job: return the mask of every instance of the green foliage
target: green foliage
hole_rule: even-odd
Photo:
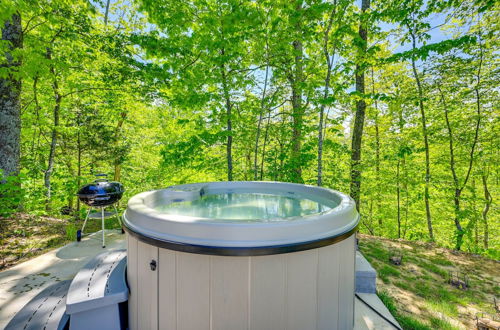
[[[75,239],[77,235],[77,231],[81,228],[80,227],[73,223],[68,223],[65,228],[66,235],[66,239],[70,241],[76,240]]]
[[[19,210],[19,205],[23,202],[24,194],[25,193],[21,185],[22,179],[24,179],[20,176],[12,176],[4,177],[1,169],[0,168],[0,217],[8,217],[15,212]],[[1,182],[2,177],[4,182]]]
[[[361,232],[388,237],[424,241],[429,240],[424,200],[425,158],[419,101],[425,102],[431,169],[429,185],[430,213],[437,245],[453,248],[459,240],[463,250],[499,259],[500,234],[499,209],[494,206],[499,194],[499,139],[498,1],[372,1],[371,9],[363,14],[353,1],[214,1],[172,1],[162,0],[112,1],[106,25],[101,2],[57,1],[2,1],[0,20],[4,22],[15,10],[21,14],[25,33],[23,49],[16,56],[22,57],[21,177],[19,185],[12,181],[0,185],[0,215],[8,215],[18,208],[31,214],[57,215],[62,207],[69,207],[81,215],[75,194],[78,187],[94,178],[93,173],[106,172],[126,185],[125,199],[139,192],[187,182],[227,180],[230,162],[234,180],[300,181],[316,185],[318,173],[319,129],[323,132],[322,155],[322,185],[349,193],[351,140],[355,102],[362,98],[367,105],[362,143]],[[444,277],[449,261],[438,259],[421,264],[426,277]],[[357,64],[365,71],[365,93],[354,92],[354,71]],[[359,21],[368,23],[367,54],[359,54]],[[397,283],[401,276],[389,264],[382,272],[383,280]],[[370,259],[388,259],[388,251],[378,246],[366,256]],[[423,95],[418,93],[411,64],[414,60],[421,80]],[[324,127],[319,128],[319,112],[324,107]],[[450,141],[453,145],[454,174],[451,169]],[[458,188],[460,195],[458,208],[454,197]],[[301,105],[291,104],[296,94]],[[5,44],[0,44],[0,54],[5,54]],[[474,136],[479,118],[478,139]],[[458,220],[463,230],[455,229]],[[439,41],[433,36],[439,30]],[[7,67],[0,74],[9,74]]]

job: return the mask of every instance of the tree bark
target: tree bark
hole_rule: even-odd
[[[418,93],[418,102],[421,115],[421,121],[423,137],[424,141],[426,173],[425,175],[424,198],[425,205],[426,211],[426,217],[430,241],[435,241],[434,237],[431,214],[429,197],[430,175],[430,160],[427,127],[426,119],[425,108],[423,100],[423,92],[420,79],[416,67],[415,55],[412,55],[411,61],[413,74],[416,81]],[[410,28],[410,32],[412,40],[412,49],[415,53],[416,49],[416,37],[414,32]]]
[[[110,4],[110,0],[107,0],[105,10],[104,24],[107,25],[108,21],[109,9]]]
[[[408,221],[409,203],[408,182],[408,178],[406,166],[406,160],[405,155],[402,159],[403,179],[403,189],[405,193],[405,219],[403,233],[403,239],[407,238],[406,237],[406,234]]]
[[[471,189],[471,198],[472,196],[471,206],[474,211],[473,221],[474,223],[474,246],[475,250],[477,250],[479,245],[479,226],[478,215],[476,211],[476,207],[477,195],[476,184],[476,180],[473,176],[472,180]]]
[[[268,114],[266,126],[264,136],[264,140],[262,148],[261,156],[260,173],[260,180],[263,180],[264,174],[264,163],[266,151],[267,144],[269,136],[269,132],[271,113],[271,109],[269,107],[268,111]]]
[[[267,63],[265,74],[265,77],[263,90],[261,99],[260,110],[257,128],[256,135],[254,150],[253,172],[254,176],[254,180],[258,180],[258,151],[261,129],[264,114],[265,102],[267,88],[269,69],[269,63]]]
[[[473,165],[475,148],[478,140],[481,120],[481,103],[479,90],[480,76],[482,60],[482,54],[477,75],[477,83],[475,87],[476,103],[477,119],[475,127],[475,133],[469,156],[469,163],[466,175],[462,184],[460,184],[458,177],[456,173],[453,138],[453,131],[449,120],[448,107],[442,90],[438,87],[440,94],[445,116],[446,125],[449,137],[450,164],[450,168],[452,175],[455,188],[454,197],[454,207],[455,213],[454,222],[457,230],[456,239],[456,244],[455,249],[460,250],[463,243],[463,238],[465,232],[461,224],[461,195],[470,177]]]
[[[378,119],[378,112],[379,114],[378,103],[375,98],[375,114],[374,118],[375,130],[376,154],[376,168],[375,166],[376,174],[376,185],[379,186],[380,184],[380,139]],[[371,70],[372,82],[372,94],[375,94],[375,88],[374,71],[372,66]],[[380,209],[380,194],[376,194],[376,198],[377,214]],[[379,226],[383,226],[383,221],[381,216],[378,216],[378,222]],[[399,195],[398,198],[398,220],[400,220],[399,207]],[[400,190],[398,185],[398,194]],[[398,184],[399,185],[399,180]]]
[[[362,41],[356,66],[356,74],[355,78],[356,82],[356,91],[360,98],[356,103],[356,107],[355,120],[352,135],[351,168],[351,173],[350,194],[356,203],[357,210],[360,211],[361,167],[361,150],[363,129],[366,107],[366,103],[364,99],[365,88],[364,63],[364,57],[366,56],[367,44],[367,29],[365,17],[364,18],[365,12],[370,8],[370,0],[362,0],[361,11],[361,15],[358,34]]]
[[[227,140],[226,147],[227,169],[227,177],[228,181],[233,181],[233,170],[232,147],[233,140],[232,131],[232,106],[227,79],[227,75],[226,70],[223,63],[220,68],[223,90],[223,97],[225,101],[226,113],[226,122]],[[224,48],[221,49],[221,54],[224,55]]]
[[[53,172],[58,133],[59,120],[60,108],[62,99],[62,95],[60,94],[58,81],[54,65],[51,64],[50,71],[53,76],[52,89],[53,89],[55,104],[53,110],[53,124],[51,136],[51,141],[47,168],[45,172],[44,179],[44,183],[46,190],[46,210],[51,212],[51,176]],[[49,60],[52,60],[52,53],[50,48],[47,48],[47,55],[46,55]]]
[[[20,101],[21,95],[21,80],[16,74],[21,65],[21,61],[14,53],[23,46],[23,34],[22,30],[21,17],[19,13],[14,13],[4,24],[2,31],[2,40],[8,42],[8,50],[5,54],[6,60],[0,67],[8,70],[6,77],[0,79],[0,168],[3,172],[3,177],[0,175],[0,183],[8,176],[16,176],[19,172],[21,120],[20,116],[21,112],[21,105]]]
[[[123,112],[120,114],[120,118],[117,124],[117,126],[115,132],[115,138],[116,140],[115,145],[118,145],[118,140],[120,136],[120,132],[124,122],[127,116],[127,112]],[[121,166],[122,162],[121,157],[117,157],[114,161],[114,181],[120,181],[121,177]]]
[[[398,234],[398,238],[401,238],[401,218],[400,195],[400,166],[401,160],[402,159],[398,158],[397,167],[396,179],[397,183],[397,214]]]
[[[323,100],[324,98],[325,102],[329,95],[330,84],[333,61],[334,51],[331,55],[328,48],[330,33],[333,23],[336,10],[337,1],[335,0],[333,4],[333,8],[330,14],[327,27],[324,33],[323,54],[324,52],[325,61],[327,65],[327,70],[324,85]],[[324,137],[323,133],[324,129],[324,115],[326,104],[323,102],[320,106],[319,118],[318,127],[318,144],[317,167],[317,185],[322,187],[323,171],[323,141]]]
[[[302,31],[302,24],[301,20],[302,10],[302,1],[299,0],[296,7],[296,19],[295,26],[296,40],[293,41],[294,67],[292,77],[290,77],[290,82],[292,93],[292,118],[293,122],[292,139],[292,148],[290,160],[291,164],[291,176],[290,178],[292,182],[303,183],[301,157],[303,126],[304,108],[302,103],[303,91],[303,45],[302,41],[300,39]]]
[[[440,94],[444,112],[445,116],[445,120],[448,133],[449,141],[449,149],[450,157],[449,164],[452,175],[454,185],[455,189],[453,198],[454,202],[455,217],[454,221],[457,229],[459,232],[463,231],[461,226],[459,217],[460,209],[460,199],[461,191],[459,181],[456,173],[455,166],[454,148],[453,139],[453,134],[451,126],[449,119],[448,108],[442,90],[438,87]]]
[[[78,123],[77,142],[77,187],[81,187],[81,178],[82,158],[82,148],[80,130],[80,123]],[[80,206],[80,201],[78,197],[76,207],[76,212],[77,216],[79,216]],[[80,114],[79,112],[78,116],[78,118]],[[80,121],[79,119],[77,120]]]
[[[369,205],[369,214],[368,219],[369,217],[369,223],[368,223],[364,220],[362,220],[362,222],[368,231],[369,231],[370,235],[374,236],[375,235],[372,224],[373,220],[373,202],[374,201],[370,200]]]
[[[483,244],[485,249],[488,249],[489,245],[489,238],[488,217],[488,213],[490,209],[493,200],[488,188],[487,181],[488,177],[486,173],[482,173],[482,179],[484,194],[484,207],[482,212],[482,216],[484,227],[484,231]]]

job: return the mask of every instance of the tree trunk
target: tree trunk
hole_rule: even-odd
[[[260,180],[263,180],[264,172],[264,163],[266,150],[269,134],[269,130],[271,114],[271,110],[269,107],[267,121],[264,136],[264,140],[262,148],[261,158],[260,173]]]
[[[82,157],[82,149],[80,131],[80,124],[78,124],[77,141],[77,187],[79,188],[81,185],[81,177]],[[78,197],[76,207],[76,213],[79,218],[80,205],[80,201]],[[78,116],[80,115],[79,113]]]
[[[405,193],[405,219],[403,233],[403,239],[407,238],[406,237],[407,226],[408,222],[409,202],[408,183],[407,185],[408,179],[408,175],[406,167],[406,159],[404,155],[402,159],[403,179],[403,189]]]
[[[261,129],[264,114],[265,102],[266,93],[268,80],[269,68],[269,64],[267,64],[266,68],[264,85],[261,100],[261,104],[258,123],[257,127],[255,143],[254,150],[254,157],[253,168],[254,180],[258,180],[258,151]]]
[[[453,199],[454,203],[454,208],[455,216],[454,220],[458,233],[463,232],[463,229],[460,222],[460,199],[461,191],[460,186],[456,172],[455,167],[454,147],[453,140],[453,134],[448,114],[448,106],[446,103],[442,90],[438,87],[439,93],[440,91],[441,100],[445,116],[445,120],[448,133],[449,141],[450,163],[450,169],[452,174],[455,190]]]
[[[21,96],[21,79],[17,77],[16,73],[21,65],[21,60],[14,57],[13,52],[23,47],[23,34],[20,14],[14,13],[9,20],[5,21],[2,31],[2,40],[8,43],[8,50],[5,54],[6,60],[0,67],[2,69],[7,69],[7,74],[0,78],[0,168],[4,176],[0,176],[0,183],[8,176],[16,176],[19,172],[20,148],[21,118],[20,120],[21,106],[20,100]]]
[[[398,158],[397,167],[396,179],[397,183],[397,214],[398,234],[398,238],[401,238],[401,218],[400,195],[400,166],[401,160],[402,159]]]
[[[474,177],[473,176],[472,181],[471,189],[472,205],[474,215],[473,219],[474,223],[474,247],[476,251],[478,250],[479,242],[479,233],[478,226],[479,228],[478,213],[476,212],[477,208],[476,206],[477,196],[476,181]]]
[[[220,67],[223,90],[223,97],[225,101],[226,113],[226,120],[227,142],[226,147],[227,169],[227,177],[228,181],[233,181],[233,170],[232,147],[233,138],[232,133],[232,103],[230,97],[229,89],[227,80],[227,76],[224,63]],[[224,55],[224,48],[221,49],[221,54]]]
[[[325,57],[325,61],[327,65],[327,71],[324,83],[324,88],[323,97],[325,102],[329,95],[330,83],[334,52],[332,55],[328,50],[329,36],[333,22],[336,11],[336,7],[337,1],[335,0],[333,4],[333,8],[329,18],[328,25],[325,31],[324,36],[323,52]],[[318,127],[318,144],[317,167],[317,185],[322,187],[323,171],[323,143],[324,137],[323,133],[324,129],[324,116],[325,108],[326,104],[323,102],[320,106],[319,118]]]
[[[110,0],[107,0],[106,3],[105,12],[104,23],[106,26],[108,22],[109,8],[110,4]]]
[[[53,80],[52,87],[54,95],[55,104],[53,110],[53,126],[51,136],[51,141],[47,168],[45,172],[44,179],[44,183],[46,190],[46,210],[49,211],[51,210],[51,176],[53,171],[54,165],[55,154],[57,143],[59,120],[59,116],[62,97],[59,90],[59,86],[57,78],[55,69],[53,65],[51,65],[50,71],[53,76]],[[47,52],[47,57],[50,61],[52,58],[51,50],[48,47]]]
[[[372,224],[373,220],[373,202],[374,201],[370,200],[369,205],[369,214],[368,219],[369,217],[369,222],[367,225],[366,221],[362,221],[365,226],[368,230],[371,236],[375,235]]]
[[[114,161],[114,181],[120,181],[121,177],[121,169],[122,159],[121,157],[117,157]],[[120,136],[120,132],[124,122],[127,116],[127,112],[123,112],[120,114],[120,118],[117,124],[117,126],[115,132],[115,138],[116,140],[115,145],[118,145],[118,140]]]
[[[482,216],[484,227],[484,236],[483,241],[485,250],[486,249],[488,249],[489,241],[488,217],[488,213],[490,209],[490,207],[492,203],[492,197],[488,189],[487,181],[488,177],[485,173],[482,173],[482,179],[484,194],[484,207],[482,212]]]
[[[378,119],[378,103],[376,98],[374,102],[375,106],[375,115],[374,119],[375,129],[376,154],[376,168],[375,166],[376,174],[376,179],[375,177],[377,188],[380,184],[380,139]],[[372,94],[375,94],[375,88],[374,71],[372,66],[371,70],[372,82]],[[376,201],[377,213],[379,212],[380,208],[380,193],[377,193],[376,197]],[[379,214],[378,218],[378,222],[379,226],[383,226],[383,221],[381,216]],[[398,202],[398,221],[400,221],[399,206],[399,199]],[[398,194],[400,190],[398,185]],[[398,179],[399,180],[399,176]]]
[[[442,105],[444,110],[446,124],[448,132],[449,138],[450,162],[450,170],[451,170],[455,188],[454,199],[454,207],[455,213],[454,222],[457,230],[456,235],[456,250],[460,250],[463,243],[463,238],[465,232],[461,224],[461,218],[462,218],[460,206],[461,200],[461,194],[466,186],[472,170],[474,157],[475,147],[478,141],[481,118],[481,102],[479,90],[480,77],[480,73],[482,62],[482,54],[477,75],[477,83],[475,87],[477,118],[475,129],[475,133],[473,142],[471,148],[468,168],[466,176],[462,184],[460,184],[455,167],[454,147],[453,140],[453,133],[448,114],[448,106],[445,99],[443,91],[438,87],[440,93]]]
[[[429,148],[427,128],[426,119],[425,109],[423,99],[423,92],[419,76],[416,68],[415,57],[413,55],[411,61],[414,77],[416,81],[419,99],[419,107],[421,115],[421,122],[424,141],[425,157],[426,171],[425,178],[424,195],[424,199],[426,211],[426,216],[429,235],[430,241],[435,241],[434,237],[432,224],[432,220],[430,208],[429,194],[430,176],[430,161]],[[413,31],[411,31],[412,43],[412,50],[415,51],[416,49],[416,37]]]
[[[293,41],[294,67],[292,77],[290,77],[290,82],[292,93],[292,118],[293,122],[292,139],[292,150],[290,159],[291,165],[291,174],[290,178],[292,182],[303,183],[301,157],[304,109],[302,104],[303,90],[303,44],[300,38],[302,31],[301,17],[302,13],[302,1],[298,1],[296,8],[296,17],[297,15],[295,26],[296,40]]]
[[[356,103],[356,107],[355,120],[352,135],[351,169],[350,195],[356,203],[358,211],[360,210],[360,199],[361,177],[361,150],[363,129],[366,107],[366,103],[364,99],[365,87],[364,66],[364,57],[366,56],[367,44],[367,30],[366,21],[364,15],[370,6],[370,0],[362,0],[361,11],[361,19],[358,32],[362,42],[356,66],[356,90],[360,98]]]

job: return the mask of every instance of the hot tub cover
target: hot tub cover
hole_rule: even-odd
[[[359,218],[354,201],[347,195],[330,189],[299,184],[276,182],[223,182],[201,183],[172,186],[165,189],[145,192],[136,195],[130,199],[123,217],[125,229],[131,234],[144,241],[170,249],[191,252],[210,254],[243,255],[261,255],[304,250],[332,244],[353,234],[357,229]],[[221,189],[233,190],[240,189],[251,189],[269,194],[286,192],[332,200],[336,206],[326,211],[287,221],[270,222],[266,221],[226,221],[188,216],[167,214],[155,209],[155,205],[184,200],[195,199],[202,195]]]

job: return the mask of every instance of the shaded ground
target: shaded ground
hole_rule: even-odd
[[[62,246],[76,239],[76,231],[81,228],[84,220],[76,220],[68,216],[65,218],[56,218],[50,217],[29,215],[20,213],[6,219],[0,219],[0,271],[5,269],[55,248]],[[88,220],[85,232],[89,233],[100,230],[100,221],[94,220]],[[119,228],[118,221],[114,218],[110,218],[106,220],[106,229]]]
[[[14,266],[6,270],[0,272],[0,329],[4,329],[7,324],[14,315],[27,303],[40,292],[52,284],[59,281],[72,279],[79,270],[94,256],[105,251],[117,249],[123,249],[125,246],[125,235],[122,235],[120,230],[106,230],[106,249],[102,248],[100,232],[84,237],[81,242],[72,242],[60,248],[52,249],[48,252]]]
[[[360,249],[367,259],[377,271],[377,286],[380,297],[402,326],[406,329],[474,329],[476,315],[483,313],[489,314],[489,318],[500,318],[494,307],[494,297],[500,298],[500,262],[479,256],[436,247],[431,244],[419,242],[400,240],[393,240],[360,234]],[[469,289],[462,290],[453,286],[448,283],[450,272],[459,272],[460,279],[467,277],[469,284]],[[389,262],[390,255],[399,253],[403,254],[402,266],[395,266]]]

